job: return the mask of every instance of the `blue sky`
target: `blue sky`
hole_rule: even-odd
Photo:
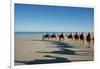
[[[92,8],[72,7],[56,6],[39,5],[25,4],[15,4],[15,32],[93,32],[94,30],[94,9]]]

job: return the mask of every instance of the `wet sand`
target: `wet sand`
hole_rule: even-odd
[[[54,40],[56,39],[52,40],[51,39],[49,40],[42,40],[41,37],[25,36],[15,36],[15,50],[14,48],[15,54],[15,65],[22,65],[35,64],[39,64],[54,63],[69,62],[84,61],[90,61],[94,60],[94,49],[93,42],[91,42],[91,48],[88,48],[88,43],[85,41],[84,45],[82,42],[78,41],[77,44],[74,40],[72,41],[73,40],[68,40],[66,36],[66,39],[64,41]]]

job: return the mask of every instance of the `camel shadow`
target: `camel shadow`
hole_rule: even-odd
[[[52,47],[63,48],[73,48],[73,46],[69,45],[69,44],[58,41],[52,41],[52,45],[57,45]]]
[[[15,60],[15,62],[19,63],[23,63],[28,65],[35,64],[42,64],[55,63],[68,62],[72,62],[66,58],[53,56],[49,55],[45,55],[44,57],[53,58],[55,59],[45,59],[41,60],[43,59],[31,61],[21,61]]]
[[[65,43],[58,41],[53,41],[49,40],[47,41],[52,43],[53,44],[49,47],[55,47],[59,49],[58,51],[45,52],[38,51],[35,53],[47,53],[58,54],[71,55],[76,55],[75,51],[73,51],[69,49],[66,48],[72,48],[74,46],[71,46],[66,43]],[[55,45],[57,46],[54,46]],[[48,49],[49,49],[49,48],[48,47]]]
[[[35,53],[45,53],[58,54],[71,55],[76,55],[75,51],[73,51],[69,49],[64,49],[67,48],[71,48],[73,47],[65,43],[59,41],[45,40],[30,40],[33,41],[43,41],[50,42],[53,44],[49,47],[56,47],[60,49],[58,51],[44,52],[38,51]],[[52,59],[42,59],[29,61],[21,61],[15,60],[16,63],[23,63],[28,65],[35,64],[42,64],[55,63],[60,63],[67,62],[71,62],[71,60],[69,60],[66,58],[62,57],[58,57],[49,55],[46,55],[42,57],[54,58]],[[54,46],[55,45],[57,46]],[[48,49],[49,49],[49,48],[48,47]]]
[[[47,52],[43,52],[37,51],[37,53],[48,53],[57,54],[70,55],[78,55],[75,53],[76,52],[68,49],[61,48],[59,51],[55,51]]]
[[[52,45],[51,47],[55,47],[64,48],[70,48],[74,47],[69,45],[69,44],[61,42],[62,41],[58,41],[46,40],[41,40],[35,39],[30,41],[41,41],[46,42],[50,42]],[[53,46],[56,45],[58,46]]]

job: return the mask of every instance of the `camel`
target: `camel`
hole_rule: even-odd
[[[68,39],[74,40],[73,39],[73,37],[71,33],[67,36],[68,35],[66,35]]]
[[[63,40],[62,39],[64,40],[65,39],[63,33],[59,35],[58,33],[59,40]]]
[[[93,42],[94,44],[94,37],[92,37]]]
[[[50,38],[53,39],[57,39],[55,32],[54,34],[50,35]]]
[[[51,36],[47,33],[46,35],[42,35],[42,38],[43,40],[51,38],[49,37]]]
[[[90,48],[91,36],[89,32],[88,35],[86,37],[86,41],[87,41],[89,45],[88,44],[88,48]]]
[[[75,42],[75,47],[79,39],[79,37],[77,33],[77,31],[74,36],[73,35]]]
[[[84,37],[83,31],[79,36],[80,41],[82,41],[84,45]]]

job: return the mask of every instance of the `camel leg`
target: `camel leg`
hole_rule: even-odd
[[[74,45],[76,48],[76,40],[75,38]]]
[[[44,40],[44,37],[41,38]]]
[[[48,39],[49,41],[49,36]]]
[[[76,38],[76,48],[78,45],[77,44],[78,40]]]
[[[90,48],[90,42],[88,42],[88,48]]]
[[[59,36],[59,42],[61,40]]]
[[[61,41],[61,38],[58,39]]]
[[[63,40],[64,42],[64,38],[62,38]]]
[[[43,40],[44,40],[43,36],[42,39]]]
[[[83,47],[84,45],[84,38],[83,40]]]
[[[78,39],[76,39],[76,47],[78,47]]]
[[[57,40],[57,37],[55,37],[55,40]]]
[[[80,46],[83,46],[84,44],[84,40],[81,39],[80,42]]]

